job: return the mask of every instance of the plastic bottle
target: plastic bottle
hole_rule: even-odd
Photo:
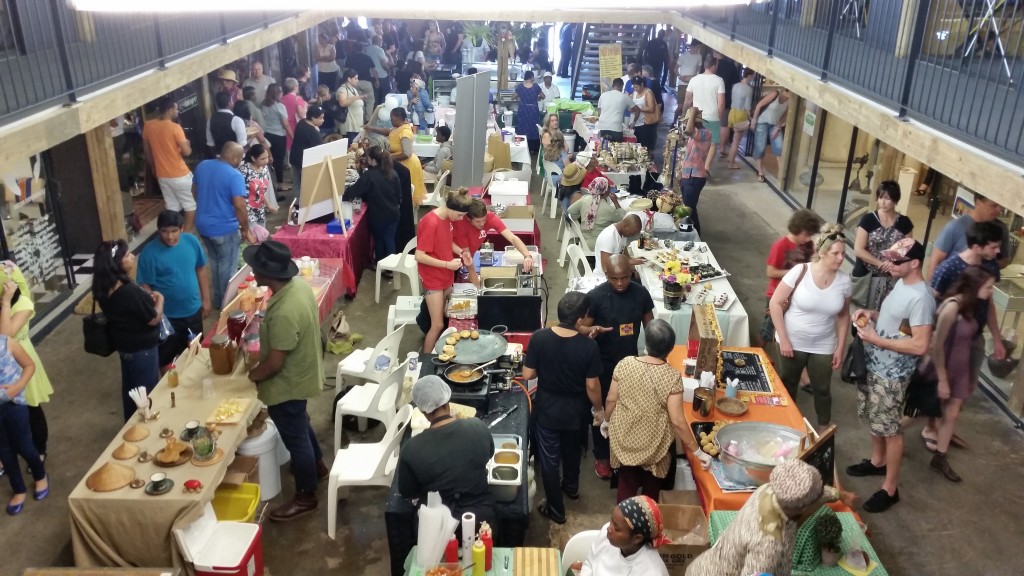
[[[479,532],[480,540],[484,544],[485,550],[485,571],[492,571],[493,557],[493,541],[490,527],[487,522],[482,522],[481,527]]]
[[[444,555],[444,559],[445,563],[457,564],[459,561],[458,554],[459,556],[459,549],[458,542],[454,534],[447,543]]]
[[[174,364],[172,364],[167,374],[168,384],[169,388],[174,388],[178,387],[179,383],[179,375]]]
[[[482,541],[478,539],[473,546],[472,551],[472,562],[473,560],[472,576],[485,576],[485,564],[486,548]]]
[[[252,312],[255,308],[255,300],[252,293],[249,289],[248,283],[244,282],[238,285],[238,293],[240,297],[240,302],[239,309],[246,313]]]

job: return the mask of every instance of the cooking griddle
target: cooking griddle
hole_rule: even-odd
[[[507,340],[500,334],[487,330],[477,330],[479,336],[478,340],[462,339],[455,345],[456,355],[452,362],[458,364],[479,364],[489,362],[503,355],[507,348]],[[435,346],[434,353],[440,355],[447,339],[452,334],[442,335]]]

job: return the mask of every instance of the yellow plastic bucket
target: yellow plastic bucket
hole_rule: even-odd
[[[238,488],[228,487],[220,487],[216,490],[212,504],[218,521],[253,522],[260,499],[260,488],[258,484],[250,483],[243,483]]]

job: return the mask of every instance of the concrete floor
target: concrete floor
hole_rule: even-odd
[[[980,393],[967,403],[959,432],[972,443],[973,449],[952,451],[951,462],[964,478],[962,485],[950,484],[928,468],[929,456],[913,430],[908,435],[900,504],[882,515],[863,514],[872,541],[890,575],[960,576],[965,574],[1024,575],[1024,558],[1015,551],[1024,539],[1023,435]],[[41,504],[30,500],[23,515],[0,522],[0,542],[5,542],[3,574],[18,574],[26,567],[73,566],[65,497],[120,427],[119,366],[116,358],[102,359],[82,352],[80,318],[71,316],[37,347],[57,391],[46,408],[51,432],[48,465],[54,496]],[[265,523],[263,539],[266,565],[275,576],[334,573],[356,576],[385,576],[389,562],[383,516],[385,489],[353,489],[350,498],[339,505],[337,541],[326,536],[326,492],[321,489],[321,508],[315,516],[289,524]],[[700,205],[705,236],[720,263],[733,274],[730,279],[751,318],[751,329],[756,334],[764,304],[764,261],[771,242],[783,232],[790,209],[766,186],[756,184],[752,170],[729,171],[718,169],[705,191]],[[584,462],[580,501],[567,501],[570,521],[564,526],[553,525],[533,511],[526,545],[561,547],[572,533],[604,524],[614,503],[614,493],[592,473],[592,457]],[[839,469],[868,455],[869,439],[866,427],[855,419],[855,390],[836,379],[833,388],[835,421],[840,427],[837,449]],[[372,302],[374,275],[367,270],[360,282],[358,297],[343,304],[351,327],[372,344],[383,336],[387,308],[399,293],[384,288],[380,305]],[[565,271],[557,266],[556,219],[539,218],[553,301],[565,290]],[[333,390],[326,390],[309,408],[321,445],[329,452],[332,434],[330,413]],[[849,479],[841,472],[844,487],[867,498],[878,487],[877,479]],[[413,328],[406,333],[401,353],[419,348],[421,335]],[[292,493],[292,482],[286,470],[282,472],[285,494]],[[812,411],[809,395],[797,399],[802,409]],[[371,428],[367,440],[381,433]],[[333,375],[334,359],[326,364]]]

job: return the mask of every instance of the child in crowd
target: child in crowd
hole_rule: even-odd
[[[49,494],[48,481],[44,465],[33,443],[24,389],[35,373],[35,364],[24,348],[13,339],[0,335],[0,457],[13,491],[13,495],[6,508],[7,513],[13,516],[22,512],[27,496],[27,490],[17,458],[19,454],[28,463],[35,481],[34,498],[41,501]]]

